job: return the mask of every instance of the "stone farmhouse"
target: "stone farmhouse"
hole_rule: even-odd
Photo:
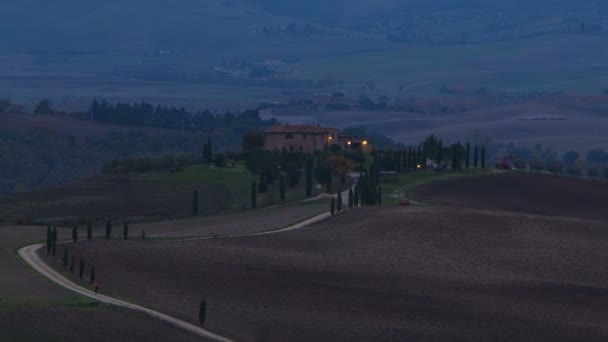
[[[337,145],[345,150],[360,149],[366,151],[371,148],[366,140],[345,135],[341,136],[338,129],[316,125],[292,125],[286,124],[272,126],[265,130],[264,135],[264,148],[267,150],[283,150],[309,153],[317,151],[321,151],[333,145]]]

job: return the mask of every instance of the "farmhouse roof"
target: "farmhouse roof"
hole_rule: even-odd
[[[285,124],[287,125],[277,125],[270,127],[265,130],[265,133],[321,133],[334,132],[338,132],[338,129],[328,127],[324,127],[312,125],[291,125]]]

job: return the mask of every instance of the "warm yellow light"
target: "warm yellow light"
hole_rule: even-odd
[[[332,140],[333,140],[333,136],[332,138],[331,136],[327,139]]]
[[[368,140],[367,142],[366,140],[362,142],[363,145],[367,145],[368,144]]]
[[[351,141],[348,141],[347,144],[350,145],[351,145]]]

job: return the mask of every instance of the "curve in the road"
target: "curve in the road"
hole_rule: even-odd
[[[214,341],[231,342],[231,340],[225,337],[216,334],[192,324],[145,307],[123,301],[88,290],[72,282],[53,269],[41,259],[37,252],[44,244],[37,244],[21,248],[18,252],[21,258],[37,271],[49,279],[61,286],[69,290],[101,302],[126,308],[146,314],[183,329],[197,335]]]
[[[37,251],[44,246],[42,243],[21,248],[18,252],[20,256],[24,261],[41,274],[57,284],[69,290],[101,302],[138,311],[166,322],[200,336],[216,341],[226,342],[231,340],[227,338],[213,333],[200,327],[151,309],[100,294],[82,287],[72,282],[51,267],[40,258]],[[330,217],[331,213],[323,213],[306,220],[281,229],[269,231],[238,235],[226,236],[227,237],[238,237],[273,234],[304,228],[308,226]],[[203,239],[209,239],[208,236],[203,238],[183,239],[183,241]]]

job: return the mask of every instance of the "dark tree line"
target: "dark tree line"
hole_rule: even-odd
[[[193,112],[189,112],[183,107],[179,108],[163,106],[154,106],[143,101],[134,104],[120,103],[113,104],[103,100],[94,99],[87,113],[80,114],[81,117],[94,121],[125,125],[155,127],[187,131],[195,131],[210,132],[218,128],[239,126],[243,128],[242,134],[248,130],[277,124],[276,120],[261,120],[258,110],[252,110],[236,113],[215,114],[208,110]]]

